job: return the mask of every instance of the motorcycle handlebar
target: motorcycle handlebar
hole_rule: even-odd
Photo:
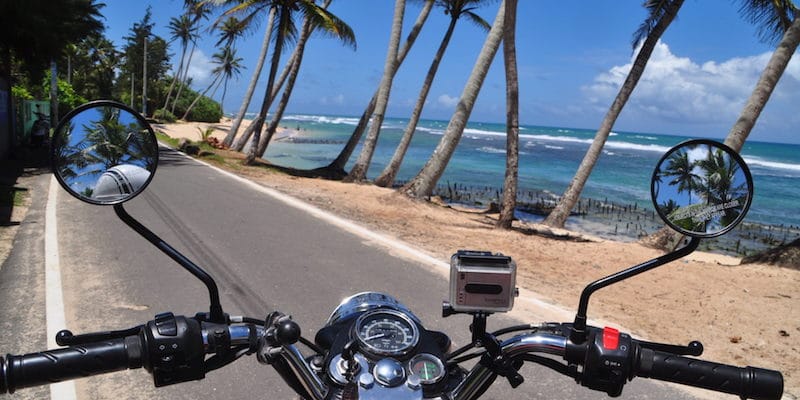
[[[13,393],[16,389],[48,384],[106,373],[142,367],[143,346],[141,337],[136,335],[123,338],[114,339],[23,355],[14,355],[8,354],[5,359],[0,356],[0,394]]]
[[[743,368],[680,356],[665,352],[642,348],[637,358],[635,368],[637,376],[656,379],[738,395],[743,399],[768,400],[778,400],[782,397],[783,389],[783,378],[780,372],[747,366]]]

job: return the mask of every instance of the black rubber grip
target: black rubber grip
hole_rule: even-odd
[[[783,392],[783,378],[780,372],[747,366],[743,368],[695,359],[643,348],[640,351],[635,372],[638,376],[673,382],[737,395],[744,399],[767,400],[780,400]]]
[[[22,388],[49,384],[84,377],[128,369],[142,367],[142,344],[139,336],[129,336],[129,337],[110,340],[22,355],[7,355],[5,359],[0,356],[0,393],[12,393],[16,390]]]

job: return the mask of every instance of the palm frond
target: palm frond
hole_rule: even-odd
[[[674,0],[647,0],[642,4],[648,11],[648,16],[634,33],[632,41],[632,48],[635,50],[639,44],[641,42],[647,38],[658,23],[665,15]]]
[[[487,32],[489,32],[491,28],[491,24],[490,24],[480,16],[471,11],[467,11],[462,14],[471,22],[480,28]]]
[[[311,19],[312,28],[315,32],[319,32],[329,37],[341,40],[343,44],[355,50],[357,46],[355,35],[351,27],[345,22],[335,15],[311,1],[306,0],[302,0],[297,3],[300,7],[300,11],[304,16]]]
[[[800,11],[792,0],[742,0],[739,11],[743,18],[757,27],[759,38],[764,42],[774,44],[778,42],[792,23],[794,19],[800,15]]]

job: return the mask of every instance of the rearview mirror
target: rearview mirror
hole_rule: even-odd
[[[711,140],[700,139],[683,142],[669,150],[658,163],[651,182],[651,192],[654,205],[659,215],[670,227],[687,236],[706,238],[719,236],[731,230],[743,220],[751,204],[753,193],[752,177],[746,164],[738,154],[723,144]]]
[[[59,182],[70,194],[79,199],[93,204],[110,205],[125,202],[142,192],[152,179],[158,163],[158,146],[153,130],[141,115],[121,103],[110,101],[97,101],[85,104],[69,112],[59,123],[54,134],[51,152],[51,163],[54,174]]]

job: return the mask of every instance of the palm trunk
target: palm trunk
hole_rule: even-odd
[[[798,16],[786,31],[755,86],[753,91],[739,117],[726,138],[725,143],[735,151],[739,153],[756,122],[788,64],[800,43],[800,16]]]
[[[179,63],[179,65],[174,75],[167,94],[164,105],[162,108],[166,111],[171,96],[176,82],[179,78],[180,72],[183,68],[183,66],[185,59],[186,50],[186,46],[183,46],[182,53]]]
[[[447,48],[459,16],[450,15],[451,20],[445,35],[430,66],[408,124],[398,145],[389,163],[375,180],[376,186],[388,187],[392,186],[414,134],[417,125],[421,116],[421,113],[439,66],[441,60]]]
[[[345,181],[362,181],[366,179],[368,169],[376,147],[389,99],[394,76],[397,69],[397,58],[402,27],[403,18],[405,6],[405,0],[396,0],[391,33],[384,69],[383,77],[380,84],[376,102],[375,111],[372,115],[372,121],[360,155],[359,156],[349,175],[345,177]]]
[[[196,42],[194,40],[192,46],[187,62],[185,66],[183,75],[181,79],[181,85],[179,85],[177,93],[172,105],[170,112],[174,114],[176,105],[180,98],[180,95],[184,87],[188,85],[188,73],[196,46]]]
[[[503,35],[505,8],[505,0],[501,4],[494,22],[462,93],[459,101],[444,134],[429,160],[414,178],[401,188],[401,192],[413,197],[430,197],[439,179],[443,173],[461,137],[483,83],[501,42]]]
[[[280,101],[267,129],[267,136],[260,141],[258,148],[258,154],[264,154],[281,120],[287,106],[301,66],[305,46],[311,34],[311,19],[306,17],[302,28],[301,33],[289,63],[284,70],[286,73],[288,81]],[[326,9],[331,0],[329,0],[322,6]],[[283,84],[279,81],[278,88]]]
[[[361,117],[351,136],[345,146],[335,160],[321,170],[327,170],[344,173],[346,165],[362,136],[365,130],[370,117],[374,112],[378,91],[376,90]],[[422,9],[419,14],[415,23],[408,35],[404,44],[399,51],[397,62],[398,69],[403,62],[406,56],[413,45],[434,4],[434,0],[426,0]]]
[[[242,121],[245,116],[254,92],[266,58],[271,38],[272,26],[274,22],[275,11],[271,8],[269,15],[260,53],[255,69],[238,113],[232,124],[230,130],[222,142],[226,146],[231,147],[237,134]]]
[[[506,91],[507,113],[506,117],[507,154],[503,196],[497,226],[509,230],[512,226],[517,197],[519,153],[519,97],[518,76],[515,43],[517,0],[506,0],[504,35],[503,41],[504,61],[506,76]]]
[[[683,3],[683,0],[676,0],[669,7],[648,36],[643,44],[625,81],[601,124],[591,145],[584,157],[575,175],[558,203],[548,216],[543,223],[552,227],[563,228],[573,208],[578,201],[581,193],[599,157],[616,120],[636,86],[659,39],[675,17]]]
[[[283,27],[289,23],[289,14],[286,10],[281,10],[278,32],[273,51],[271,64],[265,94],[259,116],[253,129],[253,135],[250,148],[243,163],[247,165],[252,165],[257,157],[262,155],[257,153],[261,136],[261,131],[273,99],[272,93],[276,75],[284,40]]]

